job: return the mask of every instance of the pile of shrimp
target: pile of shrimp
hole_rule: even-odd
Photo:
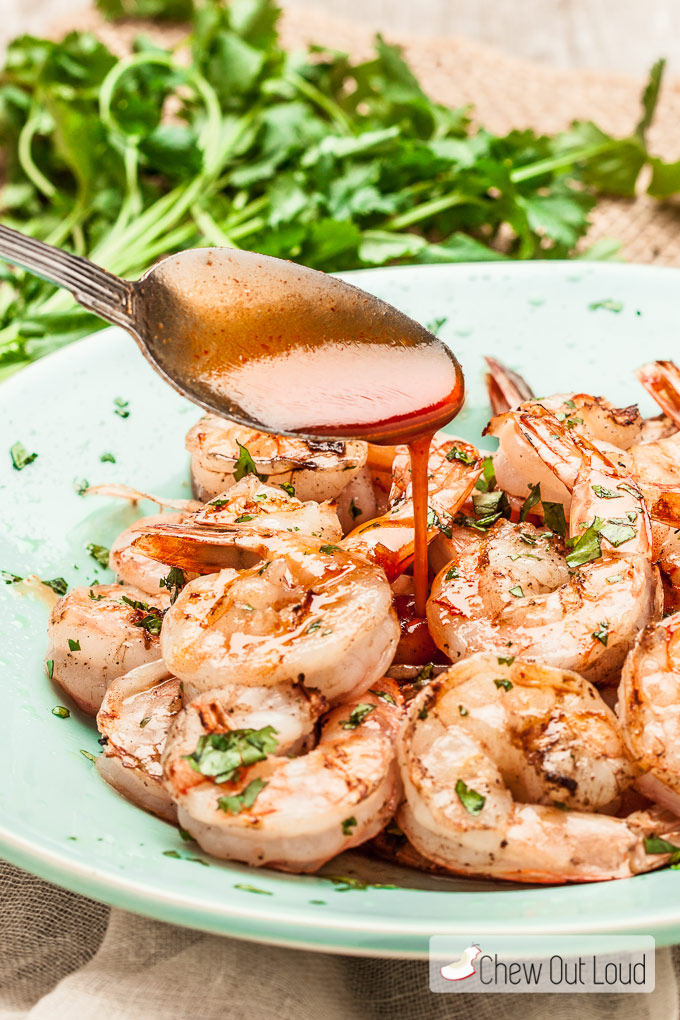
[[[103,779],[133,803],[180,827],[214,857],[293,872],[313,872],[342,851],[364,844],[372,853],[431,872],[531,883],[567,883],[624,878],[674,863],[680,851],[680,375],[669,361],[647,364],[636,373],[662,412],[645,421],[635,406],[617,408],[602,397],[568,392],[537,400],[525,380],[488,358],[492,417],[486,431],[499,441],[493,454],[443,432],[434,437],[429,455],[428,545],[431,585],[425,621],[415,615],[412,573],[414,528],[410,465],[407,448],[277,437],[208,414],[187,435],[195,500],[157,501],[165,512],[139,519],[119,536],[109,552],[116,583],[72,589],[54,606],[49,623],[48,672],[84,712],[96,716],[103,751],[95,764]],[[122,487],[94,490],[135,500],[145,495]]]

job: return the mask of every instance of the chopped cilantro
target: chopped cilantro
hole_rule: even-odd
[[[513,664],[515,660],[515,656],[511,656],[505,657],[497,656],[497,660],[498,664],[507,665],[509,666]]]
[[[31,463],[38,457],[38,453],[28,453],[21,442],[15,442],[10,449],[10,455],[14,469],[18,470],[22,470]]]
[[[431,662],[424,665],[415,677],[413,682],[416,687],[420,689],[428,684],[431,680],[434,668],[434,663]]]
[[[247,883],[235,883],[233,887],[240,890],[255,894],[264,895],[273,895],[273,893],[269,891]]]
[[[44,580],[43,583],[54,591],[57,595],[61,596],[65,595],[68,589],[68,585],[66,581],[63,577],[58,577],[50,580]]]
[[[253,474],[262,481],[266,481],[268,476],[258,473],[255,463],[250,453],[247,448],[237,441],[237,445],[239,450],[239,455],[234,467],[233,474],[235,481],[239,481],[245,476],[249,474]]]
[[[103,567],[108,567],[109,563],[109,549],[101,545],[94,543],[89,543],[85,546],[87,550],[94,559]]]
[[[396,702],[393,696],[388,692],[383,691],[376,689],[371,689],[370,692],[375,696],[387,702],[392,705],[396,705]]]
[[[116,464],[116,459],[113,453],[109,452],[104,452],[100,457],[100,462],[105,463],[111,463]]]
[[[637,529],[628,523],[624,523],[620,520],[611,519],[603,524],[600,530],[601,535],[613,546],[617,547],[629,541],[637,535]]]
[[[64,706],[59,705],[52,708],[51,714],[61,719],[65,719],[70,717],[70,712],[68,708]]]
[[[47,675],[50,680],[53,679],[54,665],[54,660],[48,659],[45,664],[46,670]]]
[[[446,460],[450,462],[455,460],[469,466],[475,464],[477,459],[475,455],[454,444],[446,455]]]
[[[79,640],[75,639],[68,638],[68,646],[70,651],[81,651],[81,648]]]
[[[85,478],[75,478],[73,481],[73,487],[77,494],[81,496],[85,494],[85,493],[89,487],[89,481]]]
[[[290,482],[285,482],[280,484],[280,488],[285,491],[287,495],[291,497],[295,497],[295,490],[293,486]]]
[[[484,493],[473,493],[472,499],[475,516],[479,518],[484,518],[492,514],[509,517],[510,513],[510,505],[506,494],[502,489]]]
[[[336,545],[330,544],[325,544],[320,546],[320,552],[330,555],[335,553],[341,551],[340,547]]]
[[[549,530],[563,538],[565,538],[567,530],[563,504],[558,502],[542,501],[544,517],[544,521]]]
[[[541,500],[541,492],[540,483],[533,484],[529,483],[528,487],[530,491],[523,504],[520,510],[519,519],[520,522],[525,522],[531,511]]]
[[[607,621],[603,621],[598,624],[598,628],[592,633],[592,637],[598,641],[604,646],[606,647],[608,642],[608,635],[609,625]]]
[[[509,594],[510,594],[517,598],[521,598],[524,597],[523,589],[520,585],[516,585],[509,590]]]
[[[357,728],[375,708],[377,706],[367,703],[360,703],[352,710],[348,718],[341,723],[342,728],[348,730],[352,730]]]
[[[461,704],[459,704],[458,707],[459,713],[461,717],[465,717],[469,715],[469,712],[467,708]]]
[[[243,514],[234,520],[235,524],[245,523],[254,520],[254,515],[247,514]]]
[[[363,511],[358,507],[356,505],[353,498],[350,503],[349,509],[349,513],[352,519],[352,520],[356,520],[361,515]]]
[[[674,860],[680,857],[680,847],[679,847],[660,837],[655,836],[645,837],[644,844],[645,852],[649,854],[673,854]]]
[[[146,716],[140,721],[139,726],[141,728],[145,728],[148,724],[150,722],[150,718],[152,718],[148,716]]]
[[[493,457],[484,457],[482,464],[482,473],[476,484],[475,488],[481,492],[488,492],[494,489],[496,482],[493,460]]]
[[[184,756],[190,763],[194,770],[221,783],[232,780],[239,770],[263,760],[277,748],[279,742],[276,738],[277,730],[270,726],[259,729],[237,729],[222,733],[203,734],[199,739],[196,749],[190,754]]]
[[[600,530],[604,522],[597,516],[581,535],[567,540],[567,544],[572,550],[566,557],[566,562],[569,567],[578,567],[601,557],[601,547]]]
[[[592,485],[592,489],[599,498],[610,499],[616,499],[623,497],[615,491],[599,485]]]
[[[84,749],[80,749],[80,754],[91,762],[93,763],[96,762],[96,757],[90,752]]]
[[[576,407],[575,402],[571,399],[566,399],[568,400],[564,401],[564,406],[565,406],[571,409],[576,409]]]
[[[617,574],[611,575],[606,578],[607,584],[612,584],[617,583],[623,580],[623,574]]]
[[[450,525],[445,525],[441,520],[434,508],[428,506],[427,517],[427,524],[428,528],[435,527],[446,537],[451,538],[452,536],[452,529]]]
[[[171,567],[169,573],[159,581],[159,588],[164,588],[171,593],[171,604],[174,604],[180,592],[187,582],[183,571],[179,568],[175,567]]]
[[[219,798],[217,803],[219,809],[233,815],[239,814],[241,811],[250,809],[253,805],[259,794],[267,785],[267,781],[258,777],[254,779],[238,794],[224,796]]]
[[[357,826],[357,820],[353,815],[345,820],[341,823],[343,835],[350,836],[352,835],[352,830]]]
[[[483,808],[485,803],[486,797],[471,788],[460,778],[455,785],[455,791],[461,803],[467,812],[472,815],[479,815]]]
[[[113,400],[114,406],[114,413],[121,418],[125,419],[129,417],[130,413],[129,409],[129,402],[119,397],[118,397]]]
[[[21,582],[23,578],[8,571],[0,570],[0,577],[5,584],[11,584]]]
[[[461,577],[458,569],[455,564],[450,566],[445,576],[445,580],[457,579]]]
[[[230,500],[229,498],[220,498],[212,500],[207,505],[216,509],[220,509],[229,504]]]
[[[620,301],[616,301],[610,298],[591,302],[588,306],[590,310],[596,310],[601,309],[610,311],[618,314],[623,308],[623,303]]]
[[[508,691],[512,689],[513,685],[511,681],[505,678],[495,678],[494,681],[495,686],[500,689],[502,688],[503,690]]]

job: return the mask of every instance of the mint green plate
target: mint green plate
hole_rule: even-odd
[[[95,725],[72,708],[65,721],[50,714],[65,699],[45,677],[42,666],[47,608],[12,585],[0,584],[0,851],[9,861],[70,889],[161,920],[253,940],[356,954],[417,956],[425,954],[431,934],[645,932],[665,943],[680,941],[680,873],[666,870],[630,880],[577,887],[531,888],[458,880],[440,880],[349,854],[327,866],[326,874],[358,877],[369,886],[349,888],[319,876],[290,876],[209,860],[168,825],[131,806],[106,785],[80,750],[98,753]],[[189,496],[184,433],[200,414],[155,376],[127,335],[113,328],[58,352],[2,384],[2,442],[0,446],[0,567],[19,575],[64,576],[71,586],[110,578],[86,553],[87,542],[106,544],[139,513],[110,499],[78,497],[72,482],[83,477],[94,483],[117,481],[154,493]],[[622,405],[638,399],[647,413],[653,410],[631,373],[643,361],[677,354],[680,271],[578,262],[409,267],[348,274],[348,278],[427,324],[445,317],[439,335],[454,348],[467,374],[468,401],[454,428],[475,441],[488,415],[481,358],[484,353],[496,354],[527,375],[537,393],[577,389],[602,393]],[[7,450],[18,440],[39,457],[21,472],[13,471]],[[117,397],[129,401],[129,418],[114,414]],[[99,460],[105,451],[115,454],[116,464]]]

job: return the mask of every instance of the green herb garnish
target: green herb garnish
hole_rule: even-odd
[[[250,729],[237,729],[222,733],[205,734],[200,737],[195,751],[185,757],[196,771],[218,783],[232,781],[238,771],[265,759],[269,753],[273,753],[278,745],[277,730],[270,726],[258,730]]]
[[[237,445],[239,450],[239,455],[233,470],[233,476],[236,482],[249,474],[253,474],[261,481],[266,481],[268,476],[258,473],[255,463],[251,455],[246,446],[237,441]]]
[[[505,678],[494,678],[494,683],[497,688],[505,690],[506,692],[512,689],[513,685],[511,681]]]
[[[458,569],[456,565],[450,566],[445,575],[445,580],[457,579],[461,576]]]
[[[540,483],[533,484],[529,483],[528,487],[530,491],[523,504],[520,510],[519,519],[520,522],[525,522],[531,511],[541,500],[541,492]]]
[[[469,787],[463,780],[459,779],[455,785],[455,792],[466,811],[472,815],[479,815],[483,808],[486,800],[486,797]]]
[[[85,546],[87,550],[94,559],[103,567],[108,567],[109,563],[109,549],[101,545],[94,543],[89,543]]]
[[[105,463],[111,463],[116,464],[116,459],[112,452],[106,452],[100,455],[100,462]]]
[[[341,723],[342,728],[348,730],[356,729],[375,708],[377,706],[367,703],[360,703],[352,710],[348,718]]]
[[[476,489],[481,492],[488,492],[494,489],[496,482],[493,460],[493,457],[484,457],[482,464],[482,473],[476,484]]]
[[[592,488],[595,493],[599,498],[612,499],[622,498],[621,494],[613,490],[604,487],[600,485],[593,485]]]
[[[476,456],[461,448],[456,445],[453,445],[446,455],[446,460],[450,462],[455,460],[460,462],[465,465],[470,466],[476,463]]]
[[[525,596],[522,588],[520,585],[516,585],[509,590],[509,594],[510,594],[517,598],[521,598]]]
[[[357,826],[357,820],[353,815],[345,820],[341,823],[343,835],[348,836],[352,836],[352,830]]]
[[[180,592],[187,583],[184,572],[179,568],[175,567],[171,567],[169,573],[159,581],[159,588],[164,588],[171,593],[170,603],[174,604]]]
[[[61,719],[65,719],[70,717],[70,710],[64,706],[59,705],[52,708],[51,714]]]
[[[219,809],[231,814],[235,815],[252,807],[260,792],[268,785],[266,781],[258,777],[254,779],[238,794],[224,796],[219,798],[217,803]]]
[[[609,626],[608,622],[604,621],[599,623],[597,629],[592,633],[592,637],[598,641],[604,646],[606,647],[608,642],[608,634]]]
[[[80,641],[76,639],[68,638],[68,647],[71,652],[76,651],[81,651]]]
[[[10,455],[14,469],[18,470],[22,470],[38,458],[38,453],[28,453],[22,443],[16,442],[10,447]]]

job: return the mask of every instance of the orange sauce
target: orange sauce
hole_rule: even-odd
[[[238,250],[205,248],[170,256],[158,264],[135,285],[143,300],[139,308],[144,333],[153,361],[171,378],[181,375],[197,402],[218,409],[226,416],[274,433],[336,439],[360,438],[380,445],[408,444],[411,453],[415,531],[414,583],[416,612],[423,618],[428,589],[427,538],[427,460],[432,435],[456,416],[464,399],[463,373],[450,350],[426,329],[386,303],[338,279],[288,262]]]

